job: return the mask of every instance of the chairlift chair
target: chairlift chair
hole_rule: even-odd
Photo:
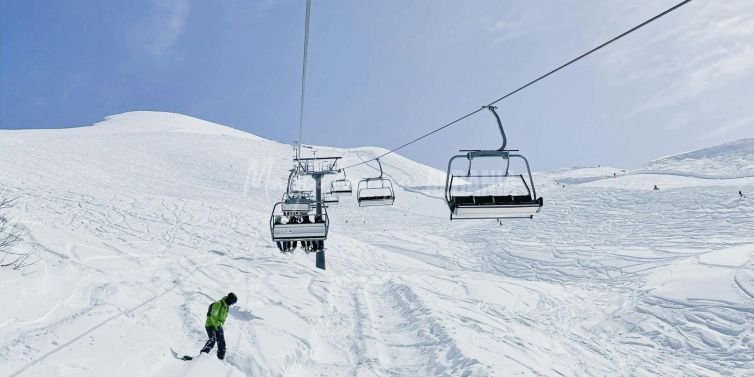
[[[339,197],[335,194],[332,192],[325,192],[322,197],[322,201],[326,206],[330,206],[339,204]]]
[[[371,206],[380,206],[393,205],[395,198],[394,190],[391,180],[387,178],[383,178],[383,172],[381,163],[379,158],[375,160],[379,163],[380,175],[376,177],[362,179],[357,186],[357,200],[360,207]]]
[[[304,212],[287,212],[282,209],[285,202],[279,202],[274,205],[270,218],[269,223],[272,239],[281,251],[288,252],[293,251],[299,243],[308,251],[316,251],[321,250],[324,246],[324,242],[327,238],[329,227],[329,219],[326,210],[326,206],[321,206],[323,212],[320,216],[316,214],[316,206],[307,206],[308,211]]]
[[[315,202],[315,201],[311,196],[311,191],[295,191],[284,194],[283,199],[281,202],[282,211],[287,215],[300,214],[307,213]]]
[[[343,178],[339,179],[333,180],[330,185],[330,193],[339,196],[346,196],[346,195],[350,196],[352,193],[352,186],[351,181],[347,179],[345,170],[342,170],[343,174]]]
[[[298,177],[298,172],[296,169],[292,169],[289,175],[287,187],[286,191],[283,196],[281,203],[282,210],[285,215],[302,214],[307,213],[314,202],[315,202],[311,195],[311,191],[295,190],[293,188],[293,184]]]
[[[465,153],[453,156],[449,161],[445,189],[445,199],[450,210],[450,219],[495,219],[518,218],[533,218],[534,214],[539,212],[543,204],[543,199],[537,196],[528,160],[514,150],[505,150],[507,141],[501,121],[493,106],[486,106],[495,116],[503,141],[502,147],[497,150],[460,150]],[[487,188],[497,192],[492,194],[468,193],[458,193],[457,189],[459,185],[456,179],[471,180],[481,177],[488,178],[512,178],[516,181],[520,180],[521,186],[525,188],[526,194],[506,192],[503,187],[489,187]],[[481,159],[499,159],[503,161],[505,169],[503,174],[479,175],[472,175],[472,161]],[[524,162],[527,172],[526,177],[522,174],[510,175],[510,163],[512,158],[519,159]],[[453,162],[458,159],[465,159],[469,162],[465,175],[454,175],[452,171]]]

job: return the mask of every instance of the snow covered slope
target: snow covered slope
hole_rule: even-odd
[[[742,148],[708,157],[667,158],[667,170],[688,172],[687,176],[628,173],[609,168],[565,170],[535,175],[546,206],[535,220],[450,222],[441,197],[444,173],[393,154],[383,164],[398,188],[394,208],[358,208],[352,199],[332,209],[326,271],[315,270],[313,254],[281,255],[269,240],[268,213],[283,192],[291,154],[291,147],[218,125],[175,114],[140,112],[117,115],[92,127],[64,130],[0,131],[0,180],[8,195],[20,197],[9,214],[27,231],[21,249],[34,251],[41,261],[22,273],[0,269],[0,376],[351,376],[664,375],[747,375],[754,371],[754,199],[738,197],[737,191],[754,192],[752,179],[694,179],[719,161],[736,160],[741,172],[754,165],[754,155]],[[240,296],[227,321],[228,358],[223,363],[211,356],[185,363],[175,357],[198,352],[205,339],[203,323],[207,305],[232,289]],[[375,147],[344,150],[322,147],[317,155],[342,154],[344,167],[382,152]],[[358,178],[377,174],[374,166],[360,166],[347,173],[355,185]],[[650,190],[659,178],[665,180],[659,192]]]
[[[704,177],[754,177],[754,164],[752,160],[754,153],[754,137],[735,141],[711,147],[658,159],[645,164],[641,170],[645,171],[683,174],[691,174]]]

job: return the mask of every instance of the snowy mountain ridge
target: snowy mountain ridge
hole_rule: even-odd
[[[639,171],[643,171],[671,173],[683,173],[692,174],[699,177],[730,177],[737,178],[754,176],[754,138],[747,138],[693,151],[672,155],[654,160],[644,165]]]
[[[445,173],[393,154],[382,161],[396,188],[396,205],[386,208],[358,208],[353,197],[332,208],[326,272],[314,269],[314,256],[299,252],[283,256],[269,239],[269,211],[283,192],[291,155],[290,146],[189,117],[169,113],[137,112],[116,115],[94,126],[61,130],[0,131],[0,183],[17,201],[8,214],[24,229],[25,239],[18,249],[33,252],[40,262],[22,273],[0,268],[0,299],[8,309],[0,311],[0,376],[288,376],[318,376],[663,375],[745,375],[754,369],[754,232],[754,201],[736,194],[754,192],[753,178],[706,179],[668,174],[626,174],[609,167],[564,170],[535,174],[538,193],[545,197],[545,208],[531,221],[448,221],[448,210],[441,198]],[[205,340],[203,325],[207,305],[232,290],[240,296],[225,325],[229,356],[221,363],[210,354],[188,364],[175,358],[184,354],[195,355]],[[316,148],[343,157],[343,166],[372,158],[381,148]],[[743,166],[754,159],[743,146],[710,155],[710,164],[732,160]],[[673,170],[705,174],[702,155],[673,159]],[[359,178],[376,175],[376,166],[362,165],[347,172],[355,187]]]
[[[220,136],[229,136],[259,140],[267,140],[253,134],[229,127],[185,115],[174,113],[147,111],[136,111],[107,116],[103,122],[95,123],[92,127],[96,128],[96,132],[131,133],[157,133],[161,132],[180,133],[190,133]]]

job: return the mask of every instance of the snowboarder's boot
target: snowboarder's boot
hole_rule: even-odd
[[[209,353],[211,349],[214,345],[214,340],[209,340],[201,350],[199,354],[204,353],[210,354]]]

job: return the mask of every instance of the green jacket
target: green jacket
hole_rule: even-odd
[[[207,315],[207,319],[205,325],[207,327],[217,328],[223,325],[228,313],[229,307],[223,298],[211,304],[208,309]]]

